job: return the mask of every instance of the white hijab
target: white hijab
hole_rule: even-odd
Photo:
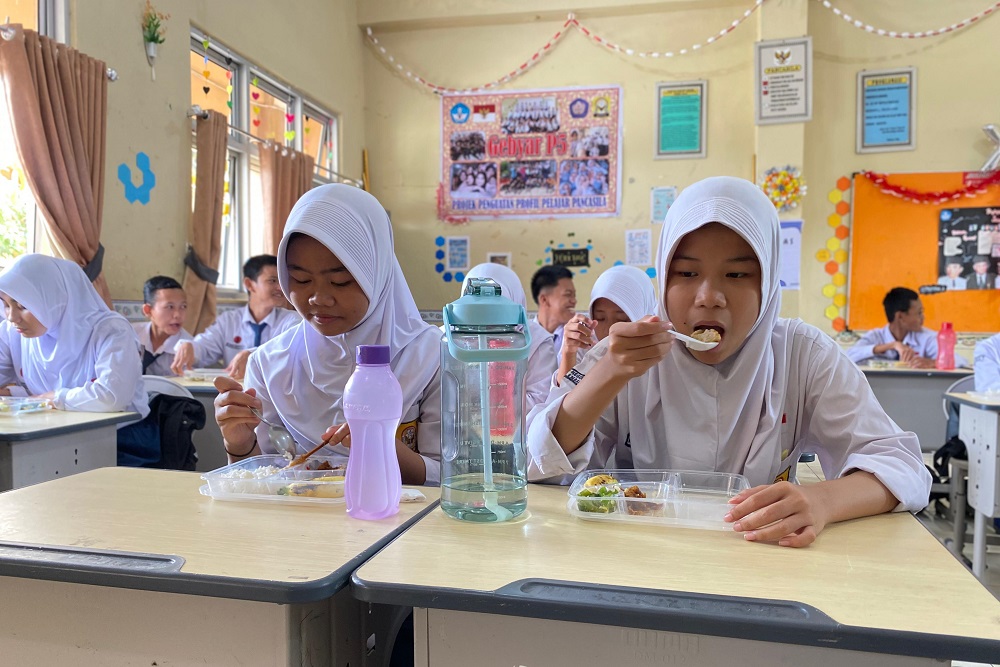
[[[761,265],[761,307],[756,321],[742,347],[726,361],[714,366],[698,362],[683,345],[674,344],[668,356],[653,369],[645,409],[648,420],[661,424],[667,444],[684,467],[743,473],[752,479],[764,479],[770,472],[774,460],[764,460],[773,449],[764,445],[778,437],[787,378],[786,343],[788,336],[775,334],[780,306],[780,290],[778,278],[780,240],[778,215],[773,205],[754,183],[733,177],[712,177],[685,188],[667,213],[657,255],[661,291],[660,316],[669,319],[665,304],[666,282],[670,260],[683,236],[709,223],[718,222],[739,233],[753,249]]]
[[[646,316],[659,313],[656,292],[650,279],[644,272],[634,266],[620,265],[605,270],[596,280],[591,292],[589,311],[592,319],[594,304],[599,298],[606,298],[618,306],[634,322]]]
[[[526,297],[520,279],[513,270],[500,264],[487,262],[473,267],[468,273],[462,285],[462,294],[464,294],[471,278],[491,278],[501,286],[501,294],[527,309]],[[531,340],[529,355],[529,360],[544,341],[551,344],[554,335],[544,329],[534,318],[528,321]]]
[[[318,240],[342,262],[362,288],[370,303],[361,323],[343,335],[325,337],[305,320],[258,350],[259,363],[267,374],[266,388],[275,410],[298,444],[319,443],[321,435],[331,424],[343,422],[342,401],[344,388],[355,367],[355,351],[358,345],[389,345],[392,369],[402,388],[404,414],[418,400],[439,369],[439,331],[422,320],[393,251],[393,235],[387,212],[371,194],[352,186],[333,184],[314,188],[300,198],[289,215],[277,254],[279,282],[287,298],[290,294],[286,253],[291,235],[304,234]],[[339,445],[334,451],[347,452]]]
[[[92,379],[95,371],[92,338],[108,334],[107,325],[117,321],[131,332],[132,327],[124,317],[109,309],[80,267],[74,262],[38,254],[28,254],[20,257],[0,275],[0,290],[25,307],[46,329],[46,333],[36,338],[19,337],[23,379],[30,392],[42,393],[60,388],[81,387]]]

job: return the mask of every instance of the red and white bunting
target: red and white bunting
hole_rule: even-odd
[[[825,7],[844,20],[855,27],[875,35],[903,39],[914,39],[938,36],[966,28],[1000,9],[1000,2],[994,2],[980,12],[973,16],[942,28],[918,31],[913,32],[889,30],[873,26],[844,12],[835,6],[828,0],[817,0]]]

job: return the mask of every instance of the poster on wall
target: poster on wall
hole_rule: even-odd
[[[949,291],[1000,289],[998,278],[998,263],[1000,259],[1000,207],[941,209],[939,216],[940,224],[937,284],[943,286]]]
[[[915,150],[916,92],[916,69],[911,67],[891,70],[859,71],[857,77],[857,108],[856,153],[868,153],[908,150]]]
[[[657,138],[656,159],[702,158],[706,156],[706,145],[705,132],[707,97],[707,82],[703,80],[686,82],[657,84]]]
[[[672,205],[678,194],[676,186],[664,186],[651,188],[651,223],[656,224],[663,223],[671,205]]]
[[[606,217],[618,215],[620,208],[621,87],[617,86],[589,87],[442,95],[442,140],[440,217],[476,219],[516,218]]]
[[[765,41],[755,43],[755,117],[757,125],[802,122],[811,120],[812,110],[812,45],[810,36],[796,39]]]

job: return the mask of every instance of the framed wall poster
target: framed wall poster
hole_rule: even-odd
[[[446,271],[467,271],[470,267],[470,256],[469,247],[470,241],[468,236],[460,237],[446,237]]]
[[[911,67],[889,70],[879,70],[859,71],[857,77],[857,103],[856,153],[864,153],[915,150],[916,98],[916,68]]]
[[[657,134],[656,159],[704,158],[706,153],[707,80],[657,84]]]
[[[502,265],[511,268],[512,262],[512,253],[508,252],[488,252],[486,256],[486,261],[489,263],[493,263]]]
[[[812,44],[811,37],[755,42],[755,120],[757,125],[804,122],[811,120],[812,110]]]

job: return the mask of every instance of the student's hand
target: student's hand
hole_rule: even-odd
[[[635,322],[619,322],[610,327],[608,353],[603,357],[613,364],[613,373],[630,379],[641,375],[664,358],[669,351],[674,339],[667,331],[671,324],[655,316],[647,316]]]
[[[226,374],[237,380],[242,380],[244,376],[248,359],[252,350],[242,350],[233,357],[228,366],[224,369]]]
[[[581,349],[585,351],[590,349],[597,341],[594,332],[596,322],[578,314],[564,326],[563,340],[560,354],[563,359],[571,359],[575,366],[577,352]]]
[[[244,391],[241,384],[230,378],[219,376],[214,381],[214,386],[220,392],[214,401],[215,417],[223,436],[226,449],[232,455],[240,455],[244,452],[248,453],[253,449],[256,438],[254,430],[261,421],[251,412],[250,407],[261,409],[262,405],[253,388]]]
[[[733,523],[734,530],[742,532],[747,541],[777,542],[779,546],[803,547],[812,543],[828,522],[828,518],[816,496],[817,490],[815,485],[802,486],[783,481],[774,484],[758,486],[742,492],[729,501],[732,507],[724,519]]]
[[[55,390],[47,392],[33,396],[33,398],[43,399],[48,400],[54,399],[56,394]]]
[[[171,371],[176,375],[183,375],[184,371],[194,367],[195,359],[193,343],[187,342],[183,342],[175,345],[174,360],[171,366]]]
[[[936,360],[919,356],[915,356],[912,360],[908,362],[908,366],[918,369],[931,369],[936,368]]]
[[[322,440],[325,441],[329,438],[328,446],[332,446],[340,444],[348,448],[351,446],[351,440],[349,427],[346,422],[341,424],[334,424],[327,429],[322,436]]]
[[[2,387],[0,387],[0,396],[11,396],[10,389],[6,386]]]

